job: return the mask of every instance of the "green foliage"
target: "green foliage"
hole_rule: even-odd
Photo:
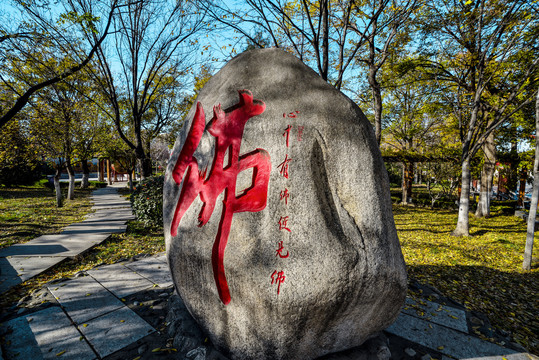
[[[103,181],[89,181],[89,186],[95,188],[103,188],[107,186],[107,182]]]
[[[133,211],[138,221],[149,227],[161,227],[163,220],[163,190],[164,176],[154,176],[142,180],[136,187],[130,198]]]
[[[36,155],[35,150],[21,131],[18,121],[13,121],[0,129],[0,184],[11,186],[16,184],[21,185],[27,185],[32,183],[40,177],[39,162]]]
[[[49,180],[45,178],[46,179],[40,179],[36,181],[32,184],[32,187],[39,188],[46,188],[50,186],[49,184],[50,184]]]
[[[57,22],[62,25],[67,23],[76,24],[80,24],[83,30],[89,33],[98,34],[98,30],[96,28],[95,23],[99,22],[100,18],[89,13],[78,14],[78,12],[73,10],[65,13],[61,14]]]
[[[491,210],[490,208],[491,213],[495,213],[505,215],[514,215],[515,210],[517,205],[517,200],[508,200],[504,201],[492,201],[491,204]]]
[[[385,162],[386,169],[388,173],[390,184],[391,182],[391,187],[397,187],[401,186],[402,182],[402,170],[401,166],[390,162]]]
[[[438,188],[431,190],[436,193],[440,195],[434,203],[434,207],[432,204],[432,199],[424,186],[418,185],[413,187],[412,199],[412,203],[416,206],[425,207],[432,207],[436,209],[454,209],[458,207],[455,202],[457,199],[456,197],[450,194],[444,193]],[[392,186],[391,193],[391,197],[392,203],[397,204],[402,201],[402,191],[399,186],[398,189]]]
[[[46,187],[50,189],[54,189],[54,185],[52,181],[50,181],[47,179],[42,179],[35,183],[34,185],[44,187]],[[107,182],[95,181],[89,181],[89,187],[93,189],[102,188],[106,187],[107,186]],[[63,181],[59,183],[62,189],[67,189],[70,183]],[[75,187],[80,187],[81,183],[80,179],[79,181],[75,181]]]

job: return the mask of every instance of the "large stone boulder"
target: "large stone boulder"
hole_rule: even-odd
[[[190,112],[174,147],[168,167],[164,190],[164,224],[167,254],[175,285],[187,308],[216,346],[235,359],[311,359],[359,345],[394,321],[404,301],[406,290],[406,272],[392,213],[388,178],[371,125],[357,106],[293,56],[277,49],[247,51],[233,59],[206,84]]]

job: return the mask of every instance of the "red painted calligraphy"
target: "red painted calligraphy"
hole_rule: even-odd
[[[287,114],[285,113],[283,113],[283,118],[287,117],[291,118],[295,118],[298,116],[295,114],[299,114],[301,112],[297,111],[293,111],[295,112],[291,112]]]
[[[277,166],[280,168],[280,174],[284,177],[288,179],[289,177],[288,169],[289,167],[289,162],[293,159],[289,158],[288,159],[288,154],[286,154],[285,159],[282,163]]]
[[[224,111],[218,106],[213,108],[214,115],[210,123],[209,133],[216,138],[215,154],[210,171],[206,179],[206,171],[199,172],[197,160],[193,155],[201,140],[205,127],[205,117],[202,105],[198,102],[194,119],[173,171],[173,178],[178,185],[183,184],[171,226],[171,235],[176,237],[181,219],[198,195],[203,205],[198,217],[199,227],[203,226],[209,221],[216,204],[217,197],[224,191],[223,207],[217,234],[212,250],[212,264],[214,276],[220,299],[226,306],[231,300],[223,263],[224,253],[230,232],[233,214],[240,212],[258,212],[266,207],[271,164],[269,153],[261,148],[246,154],[239,155],[245,124],[251,117],[264,113],[265,105],[261,100],[253,100],[252,94],[247,90],[241,90],[238,104]],[[236,180],[239,173],[249,168],[253,168],[252,185],[236,197]],[[228,157],[225,162],[225,156],[228,151]]]
[[[280,200],[282,200],[284,199],[286,205],[287,205],[287,201],[290,195],[291,194],[287,191],[289,190],[285,188],[285,189],[280,192]]]
[[[285,280],[285,278],[284,271],[277,272],[276,269],[272,274],[271,276],[272,282],[271,284],[277,284],[278,288],[277,290],[277,294],[281,293],[280,292],[280,286]]]
[[[290,131],[292,128],[291,124],[290,126],[289,124],[282,135],[286,137],[286,146],[289,147],[289,139]]]
[[[281,258],[287,258],[289,257],[289,253],[287,250],[286,254],[284,254],[282,253],[284,249],[283,242],[284,241],[280,241],[278,246],[280,247],[276,250],[276,256],[279,256]]]
[[[304,126],[298,126],[297,140],[300,141],[302,141],[302,137],[304,129]]]
[[[290,232],[292,231],[287,227],[287,222],[289,217],[287,216],[283,217],[280,217],[279,222],[279,230],[286,230]]]

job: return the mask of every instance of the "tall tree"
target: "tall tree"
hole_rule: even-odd
[[[447,113],[446,105],[441,102],[439,93],[443,91],[434,81],[420,81],[417,72],[395,75],[399,72],[394,68],[392,79],[386,79],[385,82],[392,85],[387,87],[386,106],[386,112],[385,116],[389,124],[384,130],[385,141],[382,145],[382,153],[386,156],[392,156],[401,159],[403,167],[402,188],[402,203],[407,204],[411,202],[412,190],[412,183],[414,172],[414,163],[431,158],[438,158],[440,141],[440,135]]]
[[[382,89],[379,79],[379,73],[391,54],[396,53],[398,49],[402,50],[410,40],[410,28],[411,16],[419,7],[422,1],[418,0],[365,0],[354,3],[354,15],[351,21],[351,27],[357,34],[360,40],[358,44],[361,44],[363,48],[357,53],[356,61],[362,64],[367,71],[367,78],[372,97],[372,103],[374,118],[375,136],[379,146],[382,139],[382,114],[383,110]]]
[[[458,220],[453,234],[457,236],[469,236],[470,161],[479,150],[491,133],[532,99],[524,97],[527,88],[533,86],[539,58],[531,59],[528,54],[536,52],[537,45],[530,32],[537,21],[537,14],[533,12],[527,0],[517,0],[509,2],[492,0],[463,1],[457,0],[432,0],[425,9],[424,29],[426,36],[423,42],[426,46],[427,64],[433,77],[452,85],[452,91],[454,95],[454,114],[459,120],[462,150],[461,161],[461,191]],[[529,58],[525,67],[514,67],[521,62],[523,58]]]
[[[62,171],[67,168],[69,179],[68,199],[72,200],[74,196],[74,180],[73,162],[75,159],[74,146],[76,139],[74,129],[84,126],[84,122],[89,116],[84,108],[86,103],[80,94],[90,88],[87,78],[83,78],[83,72],[79,72],[70,78],[71,82],[62,81],[54,83],[38,92],[34,98],[29,101],[32,106],[23,111],[26,125],[31,136],[31,141],[36,144],[41,151],[41,155],[49,159],[55,159],[56,174],[54,179],[57,198],[57,207],[62,206],[62,196],[59,182]],[[12,86],[24,87],[24,84],[30,83],[37,77],[44,77],[52,68],[54,72],[61,73],[67,68],[71,68],[72,64],[67,58],[59,60],[48,55],[55,51],[55,43],[43,43],[40,47],[35,49],[31,56],[39,61],[21,62],[18,58],[9,57],[10,62],[8,64],[11,69],[11,76],[15,81]]]
[[[113,26],[114,36],[112,42],[114,52],[101,45],[97,47],[97,62],[101,72],[95,78],[104,92],[109,104],[108,114],[114,120],[119,136],[136,154],[142,177],[150,176],[152,170],[149,145],[152,136],[156,136],[174,117],[173,107],[179,97],[178,88],[181,84],[181,78],[186,75],[193,62],[195,36],[203,27],[203,15],[192,1],[166,1],[149,0],[130,3],[114,16]],[[133,131],[131,135],[125,131],[120,105],[123,97],[126,102],[129,127]],[[114,60],[119,66],[118,72],[111,66]],[[98,34],[91,34],[96,42]]]
[[[532,258],[534,237],[536,218],[537,209],[539,197],[539,90],[536,97],[536,112],[535,116],[536,124],[535,151],[535,157],[533,169],[533,174],[534,178],[531,203],[527,226],[527,234],[524,254],[524,258],[522,268],[525,270],[531,270],[531,266]]]
[[[0,128],[4,125],[23,109],[35,93],[46,87],[59,82],[65,79],[79,71],[88,64],[109,33],[112,22],[113,15],[121,6],[119,0],[77,0],[64,2],[64,11],[56,18],[52,18],[49,2],[45,1],[32,1],[12,0],[13,5],[21,11],[21,18],[17,19],[14,13],[4,14],[10,18],[0,22],[0,75],[0,86],[12,91],[13,96],[9,100],[0,104]],[[22,87],[15,86],[10,67],[5,66],[4,60],[11,62],[15,57],[22,62],[38,62],[44,66],[48,65],[43,56],[36,57],[35,49],[40,47],[43,43],[54,44],[55,50],[46,57],[60,57],[59,61],[68,60],[71,65],[60,72],[50,67],[48,72],[35,77]],[[81,33],[93,33],[92,41],[81,47],[78,40]],[[103,14],[103,19],[95,15],[97,9]],[[79,27],[80,33],[75,32],[73,25]],[[17,26],[11,25],[18,20]],[[81,11],[83,6],[86,11]]]
[[[480,185],[480,194],[475,214],[476,217],[488,217],[490,214],[490,200],[492,192],[493,180],[496,162],[496,152],[495,133],[491,132],[486,139],[482,146],[483,158],[483,165],[481,170]]]
[[[80,143],[91,141],[97,135],[98,129],[94,120],[95,114],[92,114],[89,101],[81,95],[84,91],[88,91],[91,87],[82,71],[71,77],[69,83],[64,81],[53,84],[39,93],[36,99],[31,101],[31,106],[27,113],[31,122],[29,126],[32,132],[33,140],[38,143],[44,155],[55,160],[56,165],[55,186],[57,193],[57,206],[61,206],[62,202],[59,182],[62,171],[66,168],[69,178],[69,184],[67,196],[68,201],[74,199],[75,178],[74,167],[75,163],[80,161]],[[30,71],[34,73],[40,70],[30,67]],[[63,64],[64,68],[71,65]]]

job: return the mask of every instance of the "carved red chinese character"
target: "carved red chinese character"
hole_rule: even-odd
[[[288,179],[289,177],[288,169],[289,167],[289,162],[293,159],[289,158],[288,159],[288,154],[286,154],[285,159],[282,163],[277,166],[280,168],[280,174],[284,177]]]
[[[279,222],[279,230],[286,230],[290,232],[292,231],[287,227],[287,223],[289,216],[284,216],[286,217],[280,217]]]
[[[302,141],[302,137],[304,129],[304,126],[298,126],[297,140],[300,141]]]
[[[286,137],[286,146],[289,147],[289,140],[290,132],[292,128],[292,126],[290,125],[288,125],[283,134],[284,137]]]
[[[289,253],[287,250],[286,254],[281,253],[284,251],[283,241],[279,241],[278,245],[279,247],[276,251],[276,256],[279,256],[281,258],[287,258],[289,257]]]
[[[212,264],[214,276],[220,299],[226,306],[230,301],[230,295],[223,264],[224,253],[230,231],[233,214],[240,212],[257,212],[266,208],[268,184],[272,164],[268,152],[260,148],[246,154],[239,155],[244,126],[249,119],[264,112],[265,104],[259,100],[253,100],[252,94],[247,90],[241,90],[238,104],[224,111],[218,106],[213,108],[214,115],[208,132],[216,138],[215,154],[209,175],[206,179],[206,171],[199,173],[198,162],[193,155],[202,137],[205,127],[205,117],[202,105],[198,103],[194,119],[173,171],[172,175],[177,185],[183,184],[171,226],[171,235],[176,237],[181,219],[193,202],[199,195],[203,205],[198,217],[200,228],[208,222],[214,210],[218,196],[224,191],[223,207],[217,234],[212,250]],[[236,197],[236,180],[239,173],[253,167],[252,185]],[[224,160],[228,149],[228,160]]]
[[[299,111],[295,111],[293,112],[288,113],[290,114],[283,113],[283,118],[287,117],[291,118],[295,118],[297,117],[296,113],[297,114],[301,113]]]
[[[288,191],[289,190],[285,188],[284,190],[281,190],[280,195],[280,200],[282,200],[284,199],[286,206],[287,204],[287,199],[289,198],[290,194]]]
[[[274,284],[278,284],[277,294],[281,293],[280,292],[280,286],[285,280],[285,278],[284,271],[277,272],[276,269],[272,274],[271,276],[272,280],[272,285]]]

